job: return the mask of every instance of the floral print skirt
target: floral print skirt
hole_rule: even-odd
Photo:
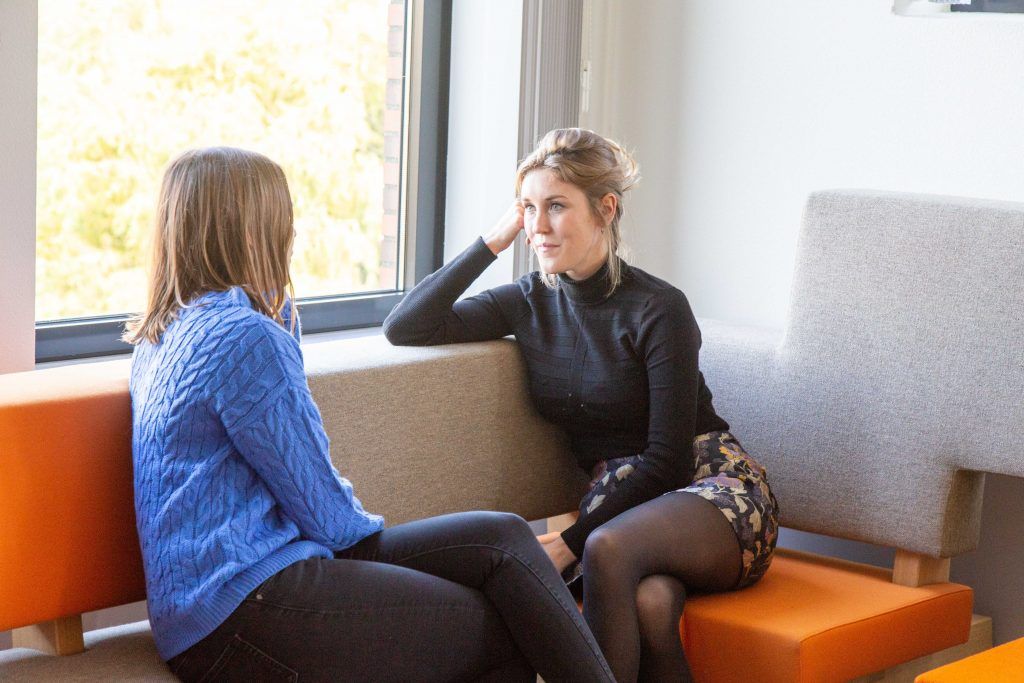
[[[697,495],[713,503],[727,519],[735,531],[742,555],[742,569],[736,588],[744,588],[758,581],[767,571],[774,553],[778,532],[778,504],[769,486],[765,469],[744,451],[738,440],[729,431],[715,431],[699,435],[694,439],[695,475],[689,486],[664,494],[671,495],[681,492]],[[589,514],[631,474],[640,461],[641,455],[598,461],[593,469],[590,489],[581,502],[580,509],[582,515]],[[579,564],[567,571],[567,580],[577,579],[581,568]]]
[[[736,588],[742,588],[753,584],[765,574],[773,556],[778,534],[778,504],[768,484],[766,470],[744,451],[738,440],[727,430],[700,434],[693,442],[696,470],[693,482],[678,491],[692,493],[713,502],[728,520],[736,533],[742,554],[742,571]]]

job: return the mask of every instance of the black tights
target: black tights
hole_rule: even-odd
[[[629,683],[637,680],[662,681],[692,681],[679,636],[679,624],[687,591],[722,591],[735,587],[740,575],[742,558],[735,532],[723,514],[713,503],[691,493],[674,493],[659,497],[625,512],[595,530],[588,538],[583,555],[584,615],[619,683]]]

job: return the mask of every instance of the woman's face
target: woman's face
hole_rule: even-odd
[[[541,269],[548,274],[564,273],[576,280],[584,279],[595,273],[606,260],[608,247],[603,232],[606,221],[594,216],[584,193],[574,185],[563,181],[549,169],[536,169],[525,176],[520,191],[520,200],[524,210],[524,225],[527,238],[537,256]]]

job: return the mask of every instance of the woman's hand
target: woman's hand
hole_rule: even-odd
[[[519,232],[524,229],[523,208],[520,203],[516,200],[483,239],[492,252],[496,255],[503,251],[511,245]]]
[[[560,536],[560,532],[556,531],[537,536],[538,542],[543,545],[551,542]]]
[[[536,537],[556,568],[560,573],[573,563],[577,558],[565,543],[559,532],[553,532]]]

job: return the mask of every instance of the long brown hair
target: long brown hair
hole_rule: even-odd
[[[254,309],[283,325],[283,309],[292,293],[289,259],[294,236],[291,198],[284,173],[278,165],[263,155],[235,148],[217,147],[186,151],[170,163],[163,177],[155,219],[146,311],[127,325],[124,340],[135,345],[145,340],[156,344],[182,309],[199,294],[238,286],[246,293]]]
[[[534,170],[549,169],[562,181],[573,185],[585,193],[593,216],[601,218],[601,200],[610,192],[618,199],[615,214],[603,232],[608,248],[607,260],[610,296],[621,282],[621,234],[619,225],[623,212],[623,195],[639,181],[639,166],[630,153],[617,143],[592,131],[579,128],[554,129],[545,135],[534,151],[519,164],[515,178],[515,196],[519,197],[525,176]],[[557,286],[557,275],[544,273],[541,277],[549,287]]]

